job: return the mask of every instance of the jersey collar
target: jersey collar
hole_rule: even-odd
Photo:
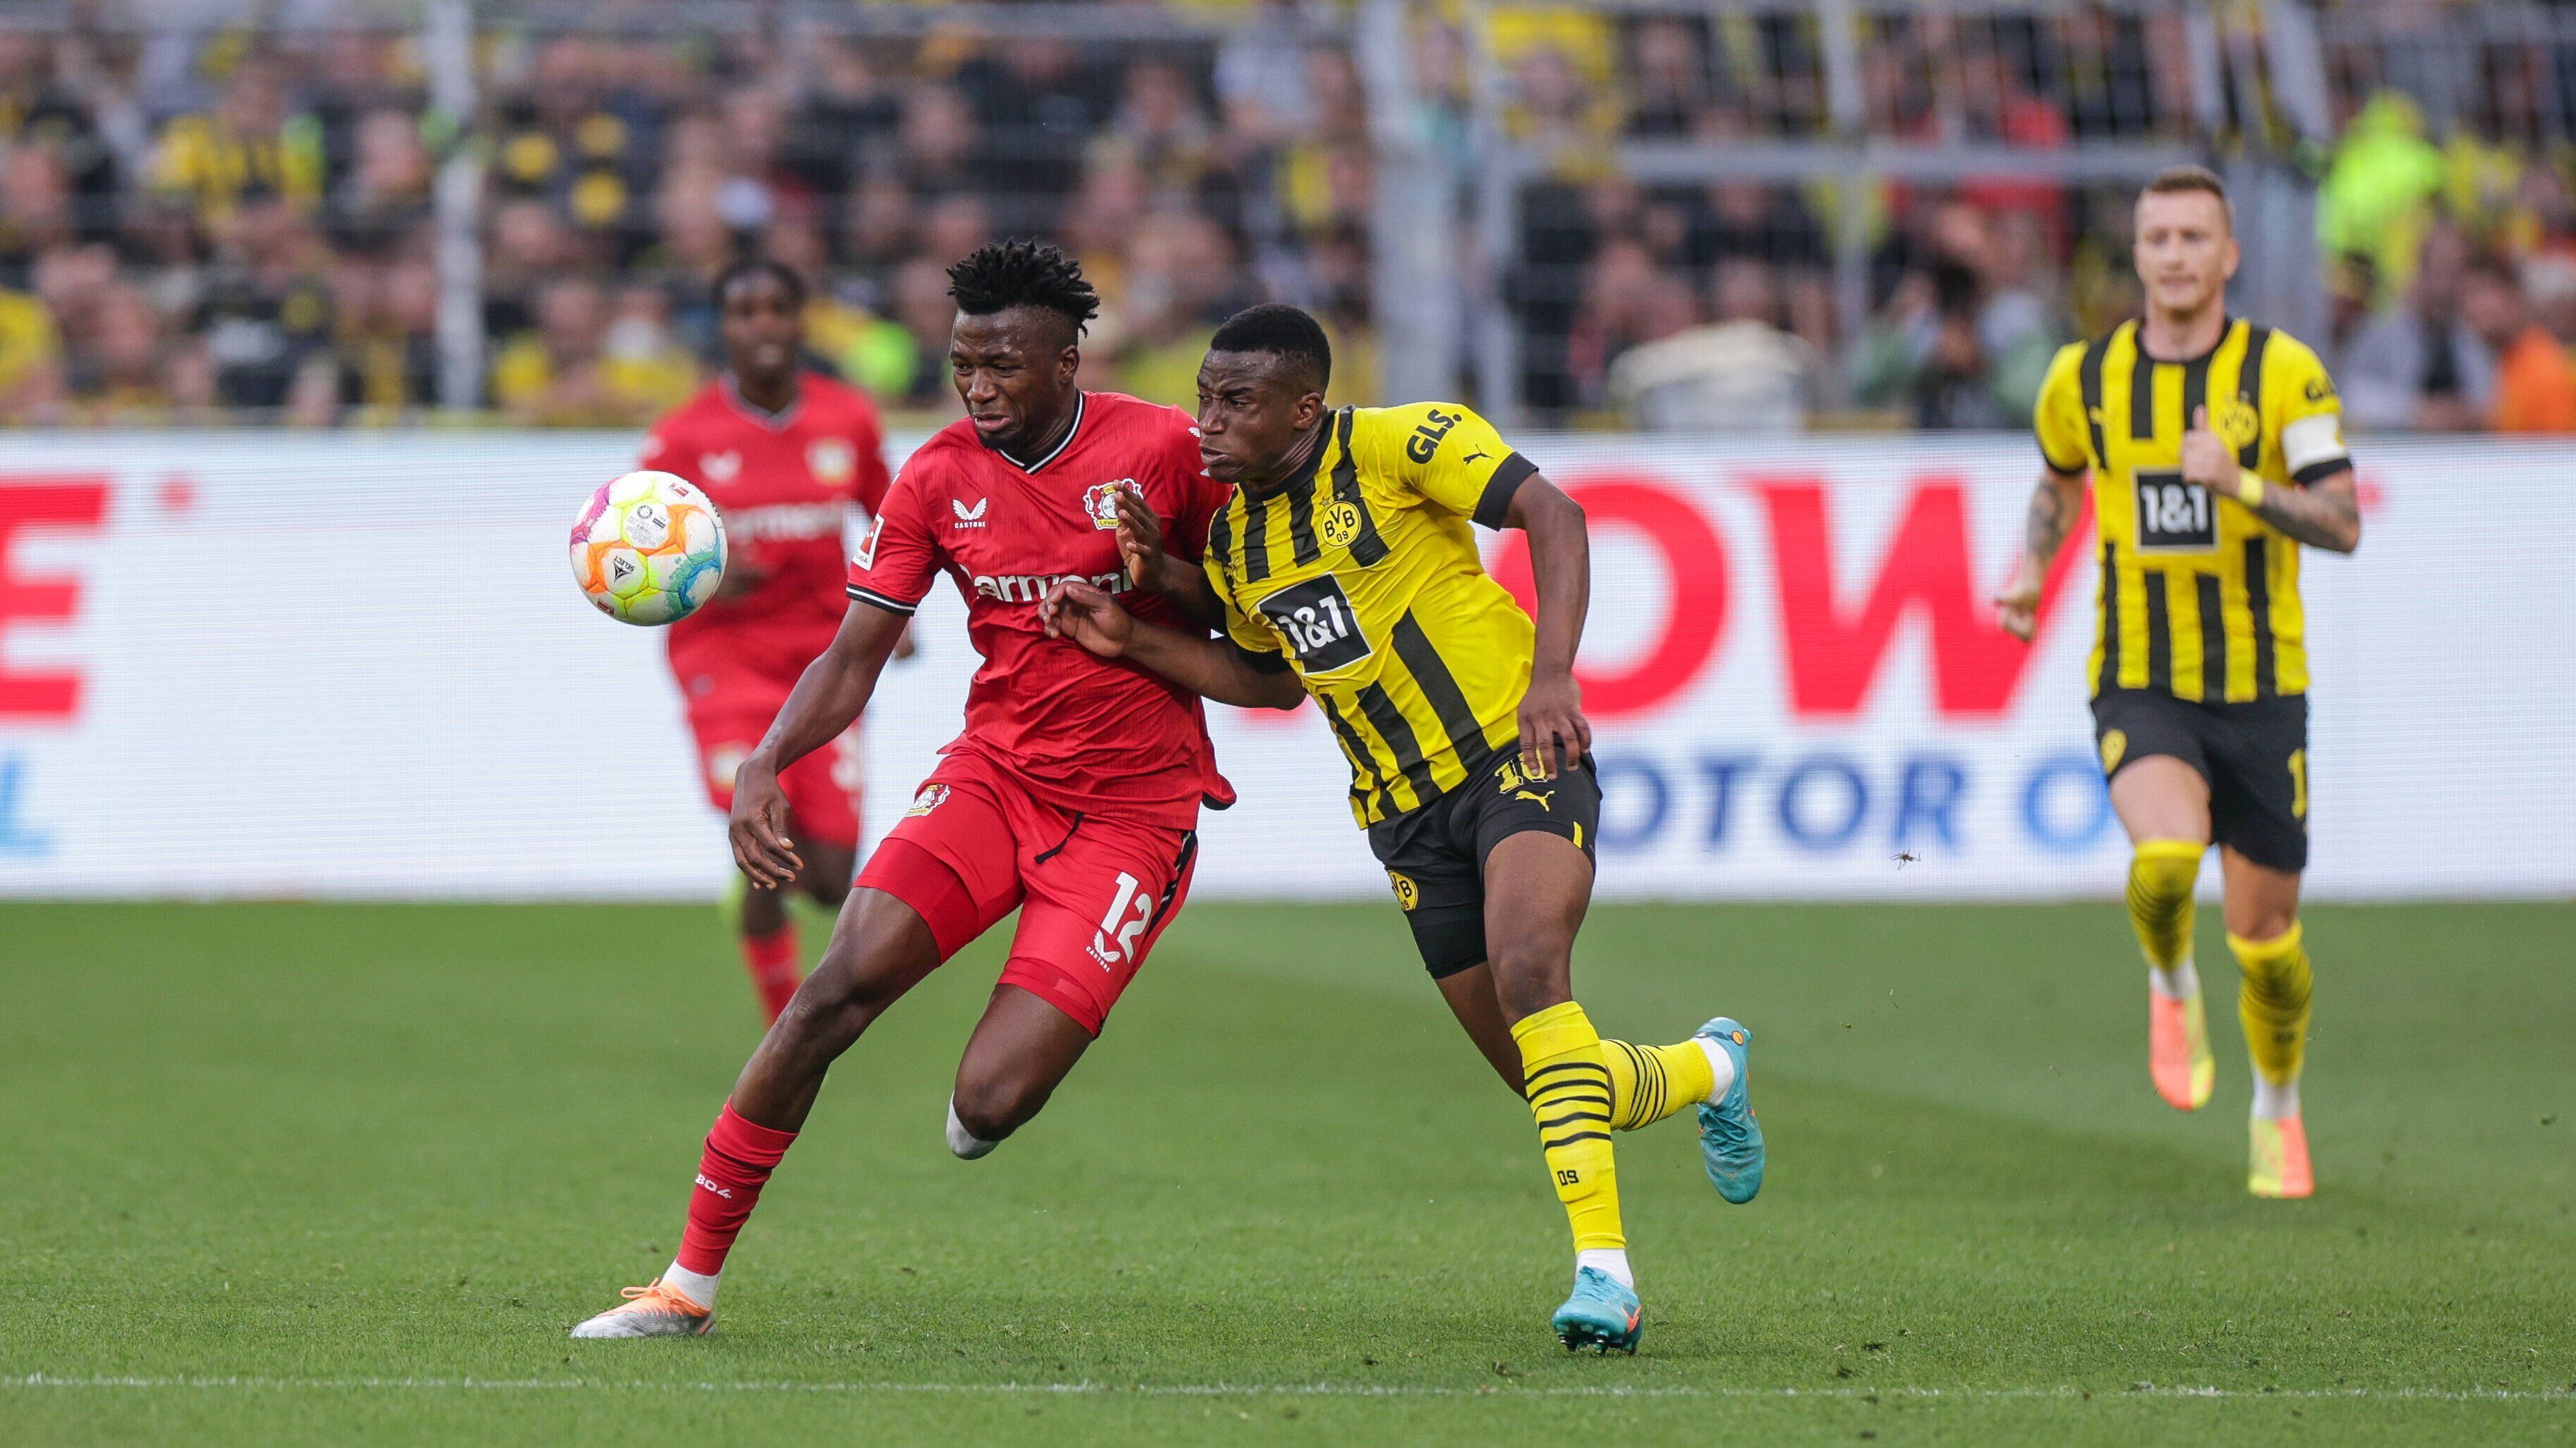
[[[999,448],[991,449],[995,455],[1026,473],[1035,474],[1065,452],[1080,433],[1087,408],[1087,393],[1077,390],[1075,418],[1056,445],[1042,456],[1032,461],[1024,461]]]
[[[782,431],[790,425],[801,412],[804,399],[804,388],[801,372],[797,379],[797,396],[785,408],[775,413],[768,412],[749,402],[741,393],[735,376],[728,371],[720,379],[720,389],[729,406],[742,416],[774,432]]]
[[[2133,343],[2140,358],[2153,365],[2186,367],[2209,360],[2225,345],[2235,331],[2241,319],[2222,313],[2222,329],[2216,342],[2197,356],[2178,359],[2167,359],[2156,357],[2147,351],[2144,345],[2144,331],[2142,319],[2133,324],[2135,328]]]

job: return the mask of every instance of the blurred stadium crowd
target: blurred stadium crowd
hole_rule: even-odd
[[[811,334],[818,357],[898,407],[946,412],[944,263],[993,235],[1044,233],[1077,250],[1110,303],[1088,353],[1094,383],[1185,403],[1205,336],[1227,311],[1262,298],[1305,304],[1336,331],[1341,396],[1373,399],[1371,116],[1344,11],[1283,0],[1190,7],[1200,23],[1152,40],[1016,36],[1008,21],[903,34],[485,32],[476,43],[477,113],[448,119],[431,106],[416,32],[329,24],[330,0],[304,0],[301,25],[108,23],[0,24],[0,422],[89,424],[271,418],[312,426],[411,418],[441,402],[439,165],[453,151],[478,157],[482,405],[526,424],[632,425],[680,398],[710,364],[709,278],[735,254],[766,251],[817,279]],[[1524,401],[1542,419],[1655,424],[1674,377],[1721,378],[1740,425],[1793,427],[1840,416],[1932,428],[2021,427],[2052,348],[2124,316],[2136,300],[2125,262],[2128,187],[2066,185],[2007,170],[1950,184],[1644,184],[1620,171],[1622,142],[1683,141],[1718,148],[1829,132],[1815,27],[1794,9],[1675,13],[1503,7],[1479,40],[1431,7],[1416,12],[1408,126],[1473,183],[1480,42],[1507,140],[1548,158],[1524,197],[1505,296],[1521,330]],[[2429,121],[2401,44],[2329,53],[2336,139],[2300,161],[2318,177],[2317,255],[2332,301],[2326,349],[2361,427],[2576,431],[2576,151],[2569,144],[2576,49],[2535,44],[2487,51],[2476,90]],[[2104,140],[2220,144],[2190,104],[2178,8],[1875,12],[1861,34],[1864,128],[1873,139],[2046,151]],[[1835,303],[1831,237],[1855,221],[1870,239],[1862,324]]]

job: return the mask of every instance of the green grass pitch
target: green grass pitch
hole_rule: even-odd
[[[541,1441],[1362,1442],[2576,1441],[2576,905],[2313,908],[2319,1008],[2306,1094],[2322,1190],[2309,1203],[2257,1203],[2243,1193],[2247,1085],[2223,944],[2203,917],[2221,1085],[2196,1117],[2162,1107],[2145,1079],[2141,971],[2118,908],[1631,907],[1598,909],[1583,938],[1577,983],[1604,1031],[1668,1041],[1722,1009],[1756,1027],[1753,1084],[1773,1150],[1763,1197],[1730,1209],[1705,1184],[1687,1117],[1619,1139],[1622,1191],[1650,1324],[1638,1358],[1569,1358],[1545,1330],[1569,1274],[1566,1234],[1525,1117],[1441,1012],[1391,907],[1198,907],[1182,918],[1098,1045],[1041,1120],[982,1163],[952,1160],[939,1131],[955,1056],[999,962],[990,942],[949,966],[845,1060],[733,1259],[718,1332],[706,1340],[571,1344],[563,1330],[669,1259],[698,1142],[757,1027],[715,912],[695,907],[0,906],[0,1438],[13,1442]]]

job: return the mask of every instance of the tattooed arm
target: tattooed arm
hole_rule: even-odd
[[[2186,479],[2236,500],[2284,534],[2304,544],[2340,553],[2352,553],[2359,544],[2361,527],[2355,475],[2349,467],[2342,467],[2306,486],[2269,483],[2239,466],[2236,452],[2207,428],[2206,409],[2196,409],[2182,447],[2182,471]]]
[[[2361,529],[2355,473],[2346,467],[2305,486],[2266,483],[2242,473],[2233,492],[2241,503],[2287,536],[2308,545],[2347,555],[2357,550]]]
[[[2056,555],[2073,526],[2080,508],[2085,473],[2065,474],[2047,468],[2034,491],[2027,516],[2025,555],[2012,583],[1993,600],[2001,628],[2026,642],[2034,636],[2043,582]]]

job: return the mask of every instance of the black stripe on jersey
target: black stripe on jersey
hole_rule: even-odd
[[[1504,526],[1512,500],[1521,484],[1538,470],[1536,466],[1515,450],[1501,462],[1490,476],[1474,510],[1473,521],[1488,528],[1499,529]]]
[[[2294,481],[2301,487],[2308,487],[2337,471],[2350,467],[2349,456],[2338,456],[2311,463],[2292,474]]]
[[[2208,424],[2214,428],[2218,420],[2217,411],[2208,396],[2208,377],[2211,360],[2218,347],[2186,363],[2180,403],[2184,427],[2189,428],[2193,411],[2205,408]],[[2225,345],[2226,335],[2223,331],[2218,348]]]
[[[2100,574],[2100,607],[2102,642],[2100,667],[2096,683],[2096,692],[2108,692],[2118,687],[2122,661],[2120,594],[2114,545],[2106,539],[2101,545]]]
[[[912,616],[916,611],[918,605],[908,604],[857,585],[849,585],[846,591],[850,598],[902,616]]]
[[[1245,583],[1257,583],[1266,580],[1270,574],[1268,539],[1267,498],[1256,498],[1246,494],[1244,498],[1244,529],[1242,539],[1242,554]]]
[[[2256,698],[2271,698],[2277,689],[2272,625],[2268,589],[2268,553],[2265,537],[2258,535],[2245,539],[2243,573],[2250,614]]]
[[[1338,454],[1333,471],[1333,490],[1336,500],[1353,504],[1361,521],[1349,549],[1354,562],[1364,567],[1373,566],[1387,557],[1388,548],[1378,532],[1370,509],[1361,493],[1352,452],[1354,409],[1345,407],[1337,414],[1335,438]]]
[[[2117,329],[2087,345],[2079,366],[2080,398],[2090,436],[2093,466],[2108,468],[2102,415],[2104,355]]]
[[[1319,562],[1321,555],[1313,520],[1315,496],[1311,475],[1303,485],[1292,483],[1288,495],[1288,520],[1293,559],[1298,566]]]
[[[1461,765],[1471,769],[1488,751],[1477,717],[1441,656],[1409,609],[1393,626],[1391,640],[1397,654],[1433,708]]]
[[[2171,687],[2171,663],[2172,641],[2164,573],[2146,569],[2142,574],[2144,602],[2147,687],[2169,691]]]
[[[1377,796],[1377,812],[1384,813],[1389,806],[1374,762],[1374,757],[1363,739],[1328,694],[1318,691],[1314,695],[1354,770],[1353,796],[1366,806],[1371,795]]]
[[[2145,352],[2142,337],[2133,337],[2130,383],[2130,441],[2135,444],[2151,441],[2156,431],[2154,412],[2155,383],[2159,364]]]
[[[2226,693],[2227,655],[2222,585],[2215,574],[2199,574],[2196,579],[2201,636],[2202,671],[2202,701],[2221,702]]]
[[[1209,555],[1215,559],[1221,573],[1227,578],[1229,593],[1231,586],[1233,544],[1232,499],[1228,505],[1217,510],[1211,520],[1207,543]]]
[[[2238,394],[2260,417],[2262,370],[2266,347],[2272,329],[2261,325],[2249,324],[2248,336],[2240,367]],[[2250,470],[2259,467],[2263,444],[2262,429],[2258,426],[2255,438],[2240,449],[2238,456],[2241,467]]]
[[[1363,714],[1388,745],[1400,772],[1412,787],[1417,805],[1433,798],[1436,793],[1432,772],[1415,734],[1398,707],[1380,684],[1373,682],[1361,687],[1357,695]]]

